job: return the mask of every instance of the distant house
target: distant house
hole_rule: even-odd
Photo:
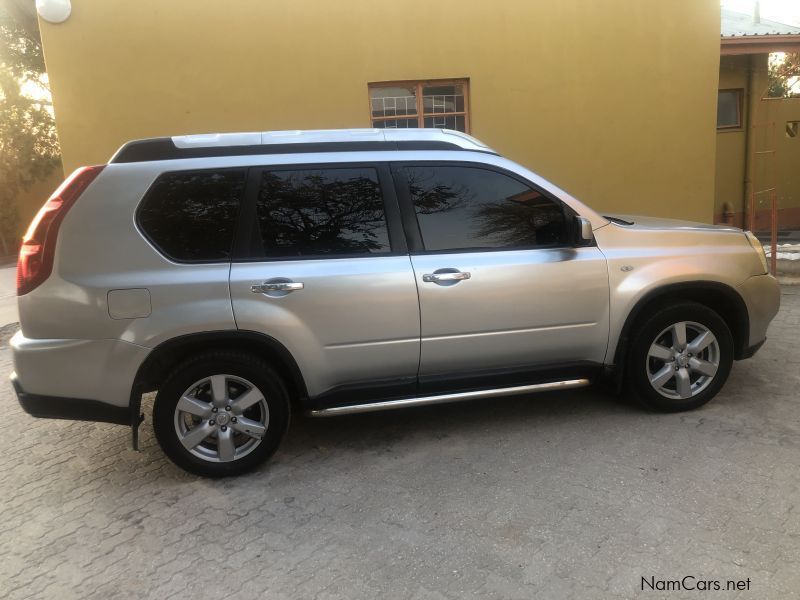
[[[800,28],[761,18],[757,11],[753,14],[744,14],[722,8],[721,18],[721,51],[718,98],[715,197],[715,221],[731,223],[764,232],[770,229],[772,198],[776,200],[778,229],[800,229],[800,98],[767,98],[769,53],[778,52],[800,52]]]

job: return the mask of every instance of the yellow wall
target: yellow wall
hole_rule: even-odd
[[[200,132],[369,126],[367,81],[468,77],[471,85],[472,133],[601,210],[667,215],[711,221],[713,209],[716,91],[719,56],[719,4],[717,0],[603,0],[560,0],[556,2],[458,0],[389,2],[369,0],[239,0],[225,3],[209,0],[84,0],[74,3],[71,19],[60,25],[40,24],[66,171],[80,164],[104,162],[123,141],[140,137]]]

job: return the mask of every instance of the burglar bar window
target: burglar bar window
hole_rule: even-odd
[[[369,85],[370,108],[372,126],[378,128],[446,128],[469,133],[469,117],[468,80],[436,80],[424,81],[373,83]]]

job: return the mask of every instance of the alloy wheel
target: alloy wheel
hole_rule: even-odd
[[[685,400],[693,397],[705,390],[712,383],[720,364],[720,345],[712,331],[700,323],[689,321],[680,321],[666,328],[656,337],[649,349],[646,363],[647,377],[652,387],[661,395],[667,398]]]
[[[261,444],[269,425],[269,409],[264,395],[253,383],[241,377],[224,374],[216,374],[194,382],[181,396],[174,411],[174,425],[179,441],[191,454],[209,462],[231,462],[248,455]]]

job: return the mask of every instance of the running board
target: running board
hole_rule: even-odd
[[[335,407],[316,410],[312,410],[308,413],[314,417],[330,417],[351,414],[398,409],[417,406],[454,402],[540,392],[578,388],[588,386],[591,382],[587,379],[574,379],[570,380],[476,391],[428,396]]]

